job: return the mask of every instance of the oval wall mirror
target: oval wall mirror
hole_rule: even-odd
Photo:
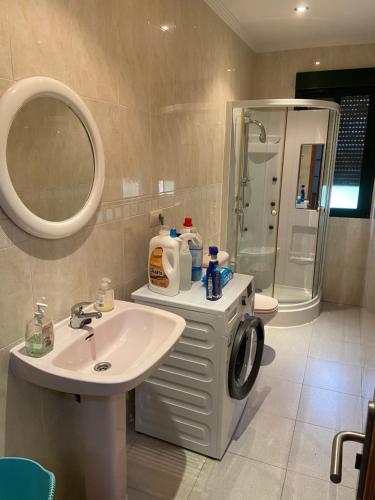
[[[38,237],[54,239],[66,237],[78,231],[89,222],[100,202],[104,184],[104,156],[102,143],[97,126],[89,110],[80,97],[67,86],[58,81],[43,77],[34,77],[19,81],[4,93],[0,100],[0,205],[14,222],[26,231]]]

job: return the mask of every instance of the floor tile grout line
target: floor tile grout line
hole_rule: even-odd
[[[243,455],[240,454],[231,450],[230,452],[229,450],[225,453],[229,455],[234,455],[237,457],[239,457],[251,462],[255,462],[272,467],[286,471],[287,467],[285,466],[277,465],[266,462],[257,458],[250,457]]]
[[[341,394],[358,398],[363,397],[361,391],[361,394],[356,394],[340,391],[339,390],[321,386],[304,383],[303,382],[302,386],[314,388],[324,390],[331,392],[335,392]]]
[[[313,479],[318,480],[325,482],[331,483],[327,478],[327,480],[322,478],[322,477],[317,475],[315,476],[304,473],[299,472],[298,470],[294,469],[288,467],[287,472],[293,472],[291,473],[301,474],[305,476],[309,477]],[[340,487],[346,488],[351,490],[356,491],[356,489],[351,486],[349,486],[346,484],[340,483]],[[327,476],[329,472],[330,471],[328,471]]]
[[[318,385],[314,385],[306,383],[301,384],[307,387],[312,387],[320,389],[328,390],[329,391],[336,392],[350,396],[358,397],[362,397],[362,391],[358,394],[356,394],[340,391],[336,389],[333,389],[325,387]]]
[[[306,362],[305,363],[305,367],[304,374],[302,380],[302,384],[297,407],[296,418],[295,417],[293,432],[290,446],[287,461],[287,470],[285,474],[281,492],[280,500],[282,500],[283,495],[287,476],[289,463],[292,450],[295,433],[297,421],[297,417],[298,415],[301,402],[302,394],[304,383],[307,367],[309,356],[312,337],[313,330],[312,326],[312,331],[309,339],[309,343]]]
[[[307,359],[306,359],[304,372],[302,380],[302,386],[299,399],[297,410],[296,419],[297,419],[298,414],[300,406],[302,394],[303,386],[306,385],[305,382],[305,380],[307,368],[309,358],[311,342],[312,338],[312,333],[309,340],[309,342],[307,355]]]
[[[227,453],[243,458],[250,461],[254,461],[258,463],[272,467],[279,468],[277,469],[287,470],[287,465],[283,466],[281,465],[277,465],[258,458],[250,457],[239,452],[231,450],[226,452]],[[293,433],[294,431],[294,426],[293,428]]]
[[[340,432],[344,430],[346,431],[347,429],[341,429],[329,427],[317,424],[310,422],[304,421],[297,418],[296,420],[296,424],[298,421],[298,423],[310,425],[314,427],[316,427],[327,430],[335,432],[335,433]],[[349,429],[351,431],[356,430],[354,429]],[[362,411],[361,412],[362,414]]]
[[[334,363],[342,365],[355,366],[363,366],[362,361],[359,363],[352,363],[341,361],[328,359],[312,355],[309,351],[308,358],[313,359],[318,359],[327,362]],[[362,347],[361,346],[361,344],[356,344],[354,343],[350,345],[354,345]]]
[[[295,418],[294,424],[292,437],[291,441],[288,455],[287,460],[286,470],[284,478],[282,487],[281,492],[280,500],[282,499],[284,493],[284,489],[287,475],[288,469],[288,467],[290,459],[293,443],[295,432],[297,420]],[[297,408],[297,412],[298,414],[298,410]],[[301,398],[301,393],[300,396]]]
[[[362,362],[358,363],[351,362],[347,362],[329,359],[314,355],[308,355],[308,358],[311,359],[317,359],[323,361],[341,364],[350,366],[354,366],[361,367],[363,366]],[[357,344],[352,344],[355,345],[359,345]]]
[[[187,496],[187,500],[189,500],[193,492],[201,474],[204,467],[207,461],[207,457],[204,457],[204,459],[196,477],[192,486],[192,487]]]
[[[332,485],[331,481],[327,479],[323,479],[320,477],[311,475],[304,472],[297,471],[293,469],[288,468],[286,472],[291,472],[295,474],[303,476],[308,478],[326,483],[329,485]],[[339,485],[335,485],[336,487],[345,488],[350,490],[354,492],[356,492],[356,488],[342,484],[340,483]]]

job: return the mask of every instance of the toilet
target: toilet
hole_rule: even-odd
[[[261,318],[265,325],[269,323],[276,315],[278,311],[278,302],[275,298],[264,295],[255,292],[254,313],[257,317]]]

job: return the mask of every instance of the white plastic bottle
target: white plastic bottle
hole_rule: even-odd
[[[180,268],[179,264],[180,252],[180,243],[177,238],[171,238],[168,227],[162,227],[158,236],[151,239],[149,249],[148,270],[149,286],[150,290],[164,295],[173,296],[179,294],[180,284]]]
[[[183,234],[189,233],[193,236],[189,242],[189,246],[193,261],[192,266],[192,281],[200,281],[202,276],[203,252],[203,242],[201,237],[197,230],[193,225],[191,217],[185,217],[183,225],[180,232]]]
[[[192,235],[188,233],[183,234],[178,238],[181,240],[180,259],[180,291],[187,291],[191,289],[192,285],[192,256],[189,247],[189,240],[192,240]]]

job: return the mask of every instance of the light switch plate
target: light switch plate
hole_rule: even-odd
[[[160,216],[163,216],[163,210],[161,209],[157,209],[155,210],[151,210],[149,213],[149,226],[151,227],[155,227],[161,225]]]

